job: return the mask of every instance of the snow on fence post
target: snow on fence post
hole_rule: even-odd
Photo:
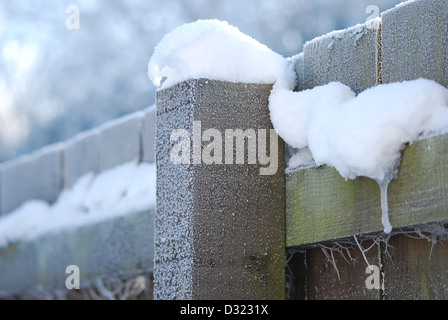
[[[183,81],[169,88],[157,91],[156,153],[157,169],[157,204],[155,224],[155,235],[154,298],[162,299],[285,299],[285,233],[284,154],[282,141],[269,147],[277,136],[271,125],[268,107],[271,85],[234,83],[203,79]],[[238,142],[230,148],[225,147],[230,135],[226,135],[226,130],[242,129],[249,133],[245,148],[244,164],[229,163],[228,152],[238,151]],[[267,175],[261,175],[260,169],[268,167],[259,163],[268,163],[274,170]],[[251,165],[256,144],[260,150],[256,163]],[[268,138],[267,148],[263,149],[263,130]],[[264,152],[270,156],[270,163],[260,160]],[[249,143],[258,138],[258,144]],[[279,158],[275,165],[275,154]],[[215,163],[209,165],[211,158]],[[209,150],[213,144],[213,153]]]

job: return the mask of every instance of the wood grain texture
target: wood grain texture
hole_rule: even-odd
[[[448,30],[447,26],[448,16],[448,2],[444,0],[426,0],[410,2],[403,6],[395,7],[382,13],[382,60],[383,82],[387,83],[424,78],[434,80],[448,88],[448,53],[447,49],[448,39]]]
[[[376,289],[368,289],[365,283],[370,274],[366,274],[367,265],[358,246],[354,246],[347,251],[337,252],[333,252],[334,264],[320,248],[316,248],[307,250],[306,255],[307,264],[306,287],[306,296],[307,300],[378,300],[381,296],[380,290]],[[377,245],[372,246],[372,242],[362,244],[363,249],[371,247],[365,254],[367,259],[371,265],[379,265],[379,249]]]
[[[202,130],[214,129],[222,133],[227,129],[260,130],[272,129],[268,106],[268,100],[272,86],[257,84],[241,84],[203,79],[185,81],[168,89],[157,91],[157,136],[156,143],[157,175],[157,212],[155,220],[155,279],[154,294],[156,299],[204,299],[208,300],[221,299],[285,299],[285,197],[284,152],[281,140],[277,146],[278,156],[278,169],[275,175],[260,175],[261,164],[216,164],[204,164],[174,165],[170,159],[170,152],[174,143],[170,139],[171,132],[176,129],[186,129],[190,133],[194,132],[194,123],[200,121]],[[203,141],[199,141],[201,148],[208,144]]]
[[[323,37],[319,37],[307,42],[303,48],[304,59],[303,72],[303,81],[299,83],[299,89],[309,89],[335,81],[348,85],[357,94],[365,90],[378,84],[378,49],[377,45],[379,28],[368,27],[367,24],[361,24],[356,26],[342,30],[333,32]],[[303,63],[299,59],[298,63]]]
[[[393,236],[389,241],[388,254],[384,254],[384,278],[385,282],[384,291],[384,299],[389,300],[444,300],[448,299],[448,247],[446,242],[441,242],[434,244],[424,239],[416,239],[403,235]]]
[[[286,191],[286,214],[287,220],[286,239],[288,247],[298,246],[355,235],[382,231],[383,227],[381,223],[380,188],[376,182],[368,178],[361,177],[354,180],[345,181],[333,167],[321,167],[302,170],[287,174]],[[401,227],[448,219],[448,135],[444,135],[414,142],[413,144],[406,147],[403,153],[398,175],[390,184],[388,194],[388,200],[390,220],[393,227]]]

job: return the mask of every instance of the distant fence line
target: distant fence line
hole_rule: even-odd
[[[153,268],[153,228],[154,208],[91,225],[76,228],[57,234],[44,235],[33,241],[23,241],[12,243],[0,250],[0,297],[40,288],[65,288],[65,281],[68,276],[65,272],[66,266],[75,265],[80,268],[82,282],[88,282],[100,277],[113,277],[152,272]],[[154,151],[155,127],[155,107],[149,107],[77,135],[71,139],[42,149],[30,154],[0,165],[0,201],[3,217],[7,217],[28,200],[42,200],[52,204],[57,200],[62,190],[72,188],[81,177],[88,173],[99,174],[120,165],[133,161],[151,163],[155,162]]]
[[[91,172],[97,174],[129,161],[154,162],[155,116],[155,107],[146,109],[109,122],[101,126],[79,134],[69,140],[43,148],[31,154],[0,164],[0,178],[1,184],[0,204],[1,214],[6,215],[28,200],[35,199],[43,200],[53,203],[57,198],[61,190],[72,187],[75,182],[86,173]]]

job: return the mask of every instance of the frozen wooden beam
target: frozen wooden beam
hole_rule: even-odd
[[[280,138],[277,145],[269,147],[277,137],[270,121],[268,102],[271,85],[233,83],[203,79],[186,81],[157,93],[156,161],[157,165],[157,207],[155,223],[155,290],[154,295],[156,299],[285,299],[285,239],[284,152]],[[240,129],[249,133],[244,149],[245,156],[238,155],[238,144],[228,144],[226,130]],[[268,138],[267,153],[270,157],[270,162],[262,161],[260,155],[267,150],[263,145],[263,131]],[[262,149],[254,161],[253,154],[257,147]],[[210,151],[213,140],[215,148]],[[214,162],[209,161],[214,153]],[[172,163],[177,159],[179,164]]]
[[[379,65],[381,61],[379,41],[381,27],[379,19],[373,22],[369,22],[352,27],[344,30],[334,31],[324,36],[319,37],[308,42],[304,45],[303,60],[298,59],[298,70],[303,69],[303,80],[300,80],[300,71],[299,74],[299,90],[309,89],[336,81],[351,87],[353,91],[357,94],[365,90],[378,84],[379,74],[380,70]],[[303,64],[302,68],[299,64]]]
[[[373,180],[361,177],[354,180],[345,181],[334,168],[325,166],[297,171],[287,174],[286,191],[287,238],[287,247],[300,246],[362,234],[376,232],[382,232],[380,186]],[[438,221],[448,220],[448,154],[448,134],[415,142],[404,150],[397,178],[390,183],[388,191],[388,199],[390,222],[394,228],[403,227]]]
[[[444,0],[426,0],[405,3],[387,11],[382,14],[383,25],[382,30],[382,46],[383,82],[387,83],[424,78],[434,80],[448,88],[448,27],[448,2]]]

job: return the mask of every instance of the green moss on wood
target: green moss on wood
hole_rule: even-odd
[[[324,166],[316,168],[302,170],[287,174],[286,191],[286,212],[287,222],[286,239],[288,247],[298,246],[360,234],[382,231],[381,216],[380,189],[377,183],[372,179],[361,177],[354,180],[344,180],[334,168]],[[398,177],[392,181],[389,187],[388,197],[390,221],[393,227],[401,227],[448,219],[448,134],[415,142],[404,150]]]

